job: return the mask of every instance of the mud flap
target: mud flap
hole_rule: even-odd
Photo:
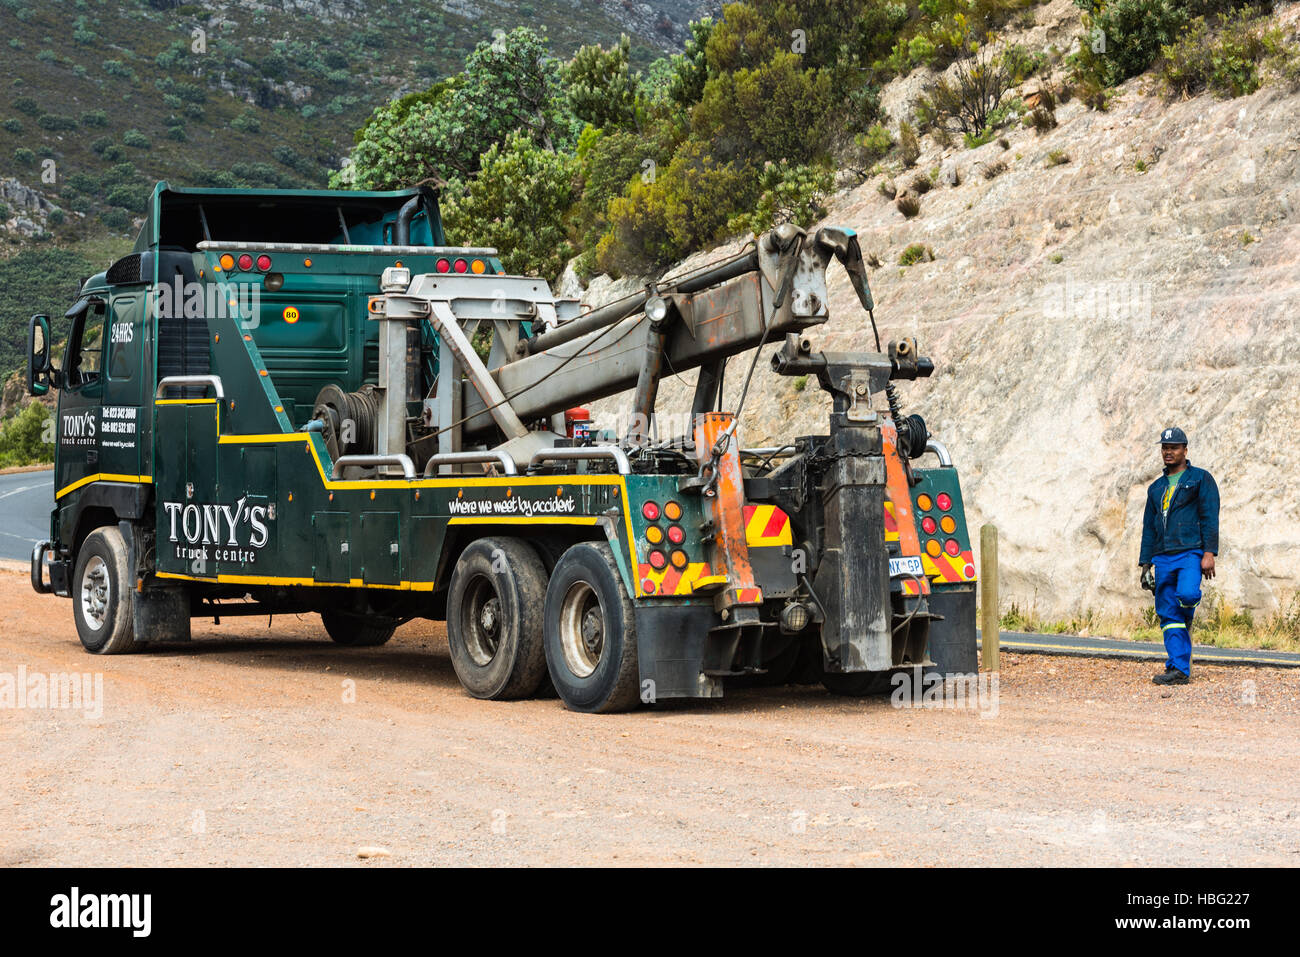
[[[884,459],[878,456],[855,455],[836,459],[833,472],[827,472],[824,505],[826,547],[814,580],[815,591],[827,617],[821,632],[825,667],[828,672],[885,671],[893,665],[888,568],[884,528]]]
[[[142,563],[152,544],[148,531],[131,522],[121,521],[118,526],[128,549],[128,567],[133,573],[131,603],[135,639],[139,642],[174,642],[191,640],[191,598],[189,588],[183,585],[162,585],[156,582],[146,587],[142,584],[149,575]]]
[[[634,609],[640,677],[640,693],[642,702],[648,704],[662,698],[715,698],[723,695],[723,681],[704,674],[704,662],[710,629],[717,619],[711,605],[653,605],[637,602]]]
[[[974,584],[951,587],[935,587],[930,597],[930,609],[943,617],[941,621],[931,621],[929,631],[929,653],[936,670],[946,675],[978,673],[979,669],[976,635],[976,603]]]

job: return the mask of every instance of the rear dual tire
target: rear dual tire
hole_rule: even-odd
[[[535,696],[546,677],[547,670],[541,622],[538,613],[546,595],[547,581],[546,571],[536,551],[521,539],[489,537],[472,542],[460,556],[449,584],[447,612],[448,639],[453,667],[463,687],[476,699],[509,700]]]
[[[546,662],[553,685],[567,707],[577,712],[606,713],[630,710],[639,704],[639,669],[633,605],[620,574],[611,547],[603,542],[584,542],[573,545],[561,556],[550,576],[542,615]]]

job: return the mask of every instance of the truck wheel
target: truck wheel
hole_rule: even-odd
[[[136,649],[131,601],[132,584],[128,566],[128,551],[120,532],[116,527],[106,526],[97,529],[87,536],[78,552],[72,585],[75,624],[81,641],[86,650],[95,654],[125,654]]]
[[[602,543],[577,543],[563,554],[552,573],[543,610],[546,659],[554,687],[568,708],[579,712],[602,713],[630,710],[638,705],[638,660],[633,608],[608,544]]]
[[[380,616],[367,615],[331,610],[321,611],[322,622],[328,635],[335,642],[346,647],[374,647],[386,643],[394,634],[397,624],[391,619]]]
[[[491,537],[475,541],[465,549],[457,563],[449,585],[447,609],[448,640],[453,667],[464,688],[474,697],[493,700],[521,699],[534,695],[546,676],[546,666],[541,624],[536,613],[545,596],[547,577],[540,557],[530,545],[520,539]]]

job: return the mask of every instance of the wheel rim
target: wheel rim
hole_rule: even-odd
[[[503,626],[503,608],[501,600],[492,582],[484,576],[476,576],[467,587],[461,618],[461,631],[466,649],[475,663],[480,666],[487,666],[499,651]]]
[[[596,593],[587,582],[576,582],[568,589],[562,602],[559,619],[559,637],[566,665],[575,676],[582,678],[590,676],[598,666],[605,647],[605,623],[603,610]]]
[[[87,626],[93,631],[98,631],[104,627],[107,615],[107,608],[111,595],[111,588],[107,565],[101,556],[95,555],[89,559],[84,569],[80,585],[80,598],[83,618]]]

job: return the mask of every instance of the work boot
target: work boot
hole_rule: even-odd
[[[1153,683],[1160,685],[1184,685],[1188,684],[1190,680],[1189,676],[1174,668],[1168,668],[1162,673],[1158,674],[1152,678]]]

